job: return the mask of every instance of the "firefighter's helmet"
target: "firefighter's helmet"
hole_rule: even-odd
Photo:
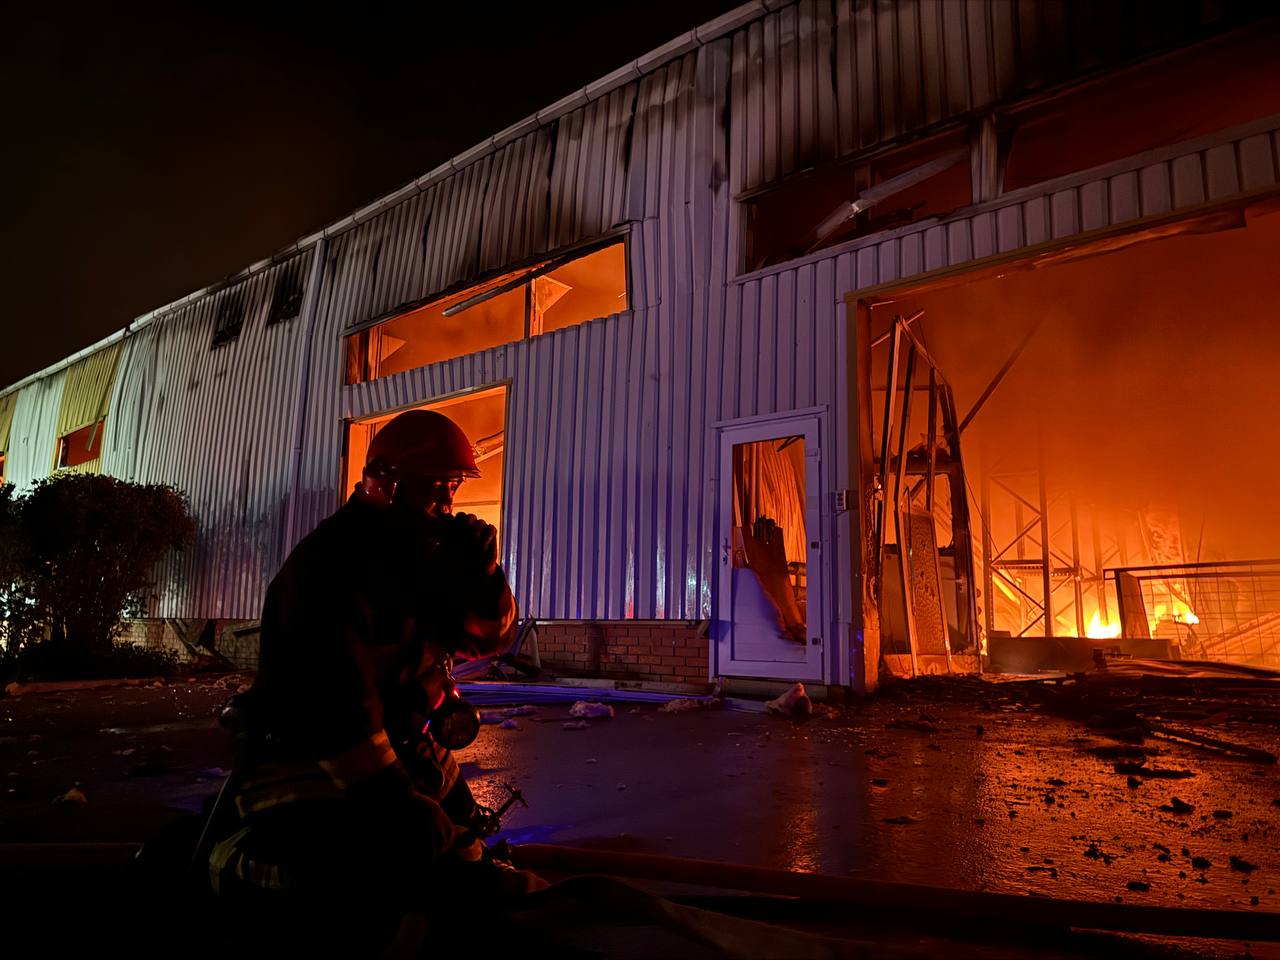
[[[365,467],[366,475],[402,479],[408,477],[437,477],[455,475],[474,478],[481,475],[476,463],[473,446],[465,434],[451,419],[435,411],[423,410],[410,410],[396,416],[375,435],[369,447]]]

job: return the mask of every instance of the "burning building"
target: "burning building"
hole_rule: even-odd
[[[1208,2],[1153,6],[1090,2],[801,0],[747,4],[592,83],[361,210],[0,393],[0,448],[5,479],[22,486],[55,470],[91,470],[183,488],[202,527],[198,545],[162,572],[142,635],[209,622],[246,657],[265,587],[292,545],[344,499],[378,425],[408,407],[442,408],[472,436],[486,477],[463,488],[458,505],[498,525],[504,565],[543,659],[562,670],[628,679],[701,682],[720,676],[873,688],[882,669],[903,673],[1086,662],[1096,650],[1280,664],[1280,509],[1267,484],[1280,442],[1270,385],[1280,364],[1275,250],[1280,231],[1280,81],[1273,65],[1280,24],[1264,4]]]

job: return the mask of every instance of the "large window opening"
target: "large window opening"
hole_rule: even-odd
[[[747,235],[745,265],[748,271],[778,264],[839,243],[923,219],[943,216],[972,203],[969,151],[965,131],[956,131],[900,147],[858,163],[847,163],[797,176],[745,201]]]
[[[595,250],[557,258],[499,277],[373,325],[346,337],[346,381],[348,385],[375,379],[615,314],[627,309],[626,242],[620,241]]]
[[[1260,25],[1244,35],[1224,39],[1172,55],[1064,93],[1043,104],[1012,115],[1011,141],[1004,174],[1004,190],[1013,190],[1240,125],[1254,118],[1280,113],[1280,81],[1275,68],[1275,49],[1280,36],[1275,25]]]
[[[919,374],[926,353],[955,394],[953,424],[963,442],[963,469],[931,506],[927,523],[938,544],[952,646],[964,629],[953,599],[964,591],[965,571],[946,567],[967,549],[973,558],[978,633],[994,668],[1012,671],[1087,669],[1096,650],[1142,657],[1198,659],[1280,668],[1280,502],[1271,479],[1280,471],[1280,424],[1274,397],[1280,358],[1280,280],[1273,256],[1280,242],[1280,215],[1240,214],[1234,229],[1166,237],[1034,269],[1003,268],[879,302],[871,308],[871,424],[884,423],[888,383],[894,382],[893,446],[909,452],[905,464],[889,456],[884,510],[887,548],[880,568],[882,649],[891,654],[907,650],[896,543],[923,506],[918,475],[945,475],[957,466],[942,415],[930,425],[929,383]],[[890,379],[894,317],[919,341],[912,406],[904,418],[903,375]],[[968,514],[966,539],[947,546],[961,502]],[[895,525],[894,509],[909,519]]]
[[[413,408],[437,411],[447,416],[459,426],[471,441],[481,476],[465,480],[455,496],[454,511],[471,513],[494,525],[502,536],[501,513],[507,388],[503,386],[423,404]],[[344,468],[345,489],[348,496],[360,482],[370,442],[380,429],[403,410],[399,410],[349,422],[347,427],[346,460]]]

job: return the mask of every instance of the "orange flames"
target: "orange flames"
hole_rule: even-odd
[[[1095,609],[1086,631],[1086,636],[1093,639],[1111,639],[1120,637],[1122,628],[1119,622],[1112,620],[1106,623],[1103,622],[1099,611]]]

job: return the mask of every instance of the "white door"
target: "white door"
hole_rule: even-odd
[[[819,680],[822,676],[824,633],[822,542],[820,534],[821,474],[819,418],[814,414],[734,423],[720,428],[719,513],[721,541],[716,629],[717,671],[720,675],[789,680]]]

